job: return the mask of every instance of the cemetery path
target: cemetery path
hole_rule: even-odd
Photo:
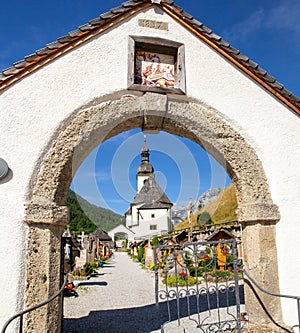
[[[161,309],[154,304],[154,273],[141,269],[138,263],[133,262],[126,253],[116,252],[108,264],[99,270],[99,274],[89,280],[78,282],[78,286],[77,290],[79,295],[77,298],[72,297],[64,299],[64,333],[86,332],[93,333],[139,333],[160,332],[160,325],[168,319],[163,316]]]

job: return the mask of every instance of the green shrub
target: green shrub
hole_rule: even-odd
[[[226,257],[226,266],[230,266],[233,267],[233,255],[231,254],[227,254]]]
[[[227,279],[231,274],[228,270],[222,271],[217,271],[219,270],[215,271],[216,272],[212,273],[212,276],[217,278],[220,279]]]
[[[207,212],[205,211],[197,216],[197,220],[199,225],[202,226],[206,224],[211,224],[212,222],[210,214]]]
[[[84,276],[90,275],[95,272],[96,272],[97,268],[97,263],[93,263],[91,264],[88,262],[87,261],[84,265],[84,270],[81,271],[81,275]]]
[[[201,277],[204,271],[204,268],[200,267],[201,268],[192,267],[190,269],[189,267],[190,276],[195,277]]]
[[[171,287],[176,287],[176,285],[181,286],[179,287],[187,286],[185,285],[191,286],[195,285],[196,281],[197,280],[193,277],[192,276],[188,276],[184,279],[180,276],[171,276],[173,277],[168,277],[162,281],[165,285],[166,284]]]
[[[141,263],[144,255],[145,249],[142,247],[140,247],[138,251],[138,259]]]
[[[153,237],[152,242],[153,246],[159,246],[160,244],[158,236],[154,236],[156,237]]]
[[[200,265],[203,269],[203,271],[209,272],[213,270],[215,266],[215,258],[213,257],[207,257],[209,258],[202,259],[198,261],[199,267]]]

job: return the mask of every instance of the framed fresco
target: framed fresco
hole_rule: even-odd
[[[130,37],[129,46],[128,85],[128,89],[159,92],[167,93],[165,92],[184,94],[185,92],[184,48],[182,44],[175,42],[158,38],[136,37]]]
[[[174,56],[170,55],[157,53],[153,52],[147,52],[143,50],[136,50],[135,67],[135,72],[134,83],[139,84],[143,86],[162,87],[175,88],[175,61]]]

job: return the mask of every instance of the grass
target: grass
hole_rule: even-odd
[[[198,215],[206,211],[210,214],[211,218],[213,224],[216,224],[228,221],[236,220],[237,218],[235,211],[237,207],[237,202],[235,192],[233,185],[231,185],[224,190],[219,194],[220,195],[207,205],[196,212],[192,217],[192,226],[198,226],[197,219]],[[188,218],[180,223],[175,227],[175,230],[180,230],[185,228],[189,228],[189,223]]]

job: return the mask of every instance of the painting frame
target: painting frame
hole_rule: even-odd
[[[164,39],[147,37],[131,36],[129,37],[128,80],[128,89],[165,93],[186,94],[185,83],[184,44]]]

